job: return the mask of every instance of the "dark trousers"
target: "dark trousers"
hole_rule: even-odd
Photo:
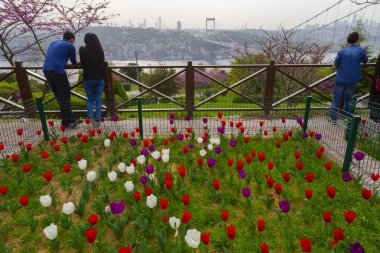
[[[44,71],[44,74],[51,89],[55,96],[60,107],[62,123],[62,125],[69,126],[70,123],[75,122],[75,117],[71,110],[71,101],[70,103],[71,96],[69,82],[66,74],[59,73],[54,71]]]

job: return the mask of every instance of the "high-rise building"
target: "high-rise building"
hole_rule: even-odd
[[[132,20],[129,20],[129,26],[132,27],[133,27]]]
[[[181,22],[182,21],[177,21],[177,30],[181,30],[182,29]]]
[[[147,22],[145,18],[143,21],[143,28],[147,28]]]
[[[158,19],[158,29],[160,29],[161,31],[162,27],[162,19],[160,16]]]

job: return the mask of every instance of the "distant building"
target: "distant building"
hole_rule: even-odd
[[[181,21],[177,21],[177,30],[181,30],[182,29],[181,25]]]
[[[147,22],[145,18],[143,21],[143,28],[147,28]]]
[[[158,29],[160,29],[161,31],[162,27],[162,19],[160,16],[158,19]]]

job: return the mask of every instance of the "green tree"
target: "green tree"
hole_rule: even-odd
[[[127,66],[128,67],[120,68],[120,73],[121,73],[135,80],[139,81],[138,76],[139,78],[139,74],[144,70],[141,68],[137,66],[140,66],[136,63],[128,63]],[[126,91],[130,91],[131,89],[131,85],[133,85],[133,82],[126,81],[124,85],[124,87]]]
[[[152,86],[172,75],[175,74],[175,70],[171,68],[155,68],[157,69],[152,69],[148,72],[141,72],[139,76],[142,83],[143,83],[149,86]],[[154,89],[168,96],[171,96],[176,94],[178,90],[177,83],[174,79],[170,79]],[[152,95],[157,96],[157,94],[152,93]]]

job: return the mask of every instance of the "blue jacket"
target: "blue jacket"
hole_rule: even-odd
[[[368,63],[368,58],[364,49],[353,44],[352,44],[347,47],[339,51],[335,60],[334,64],[337,69],[336,82],[347,84],[354,84],[360,80],[361,76],[361,70],[360,63]]]
[[[66,74],[65,69],[65,64],[67,64],[69,58],[72,64],[76,64],[77,62],[75,49],[74,45],[69,42],[65,40],[58,40],[51,43],[48,48],[43,68],[44,72],[46,70],[54,71],[59,73]]]

